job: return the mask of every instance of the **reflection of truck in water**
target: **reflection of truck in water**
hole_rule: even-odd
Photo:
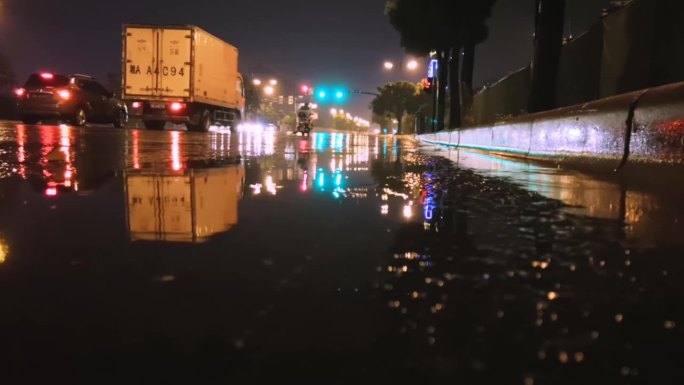
[[[126,176],[127,215],[130,238],[134,240],[148,240],[186,242],[202,242],[212,235],[227,231],[238,222],[238,201],[242,195],[245,173],[241,165],[220,168],[190,170],[181,175],[157,173],[134,173]]]

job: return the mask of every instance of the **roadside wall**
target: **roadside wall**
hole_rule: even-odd
[[[636,0],[624,8],[606,15],[586,32],[562,46],[557,89],[557,105],[563,107],[609,97],[647,88],[684,81],[684,24],[680,21],[684,12],[684,0]],[[474,96],[473,106],[475,125],[489,124],[526,113],[529,91],[530,71],[528,66],[484,88]]]
[[[635,92],[551,111],[523,116],[493,125],[483,125],[461,130],[419,135],[418,139],[422,142],[477,150],[530,159],[552,161],[560,164],[574,162],[593,163],[595,167],[605,171],[610,171],[621,167],[625,158],[631,163],[654,164],[665,166],[684,166],[684,82]],[[633,111],[633,125],[626,124]]]

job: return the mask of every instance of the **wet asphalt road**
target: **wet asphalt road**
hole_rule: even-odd
[[[280,133],[220,132],[200,134],[177,131],[153,132],[102,127],[28,126],[0,122],[0,367],[4,383],[35,383],[46,380],[75,383],[200,383],[451,384],[684,384],[684,280],[684,208],[679,194],[643,191],[621,183],[477,154],[421,149],[412,141],[361,134],[317,132],[308,139]]]

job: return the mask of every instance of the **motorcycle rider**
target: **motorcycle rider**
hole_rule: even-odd
[[[313,129],[312,114],[311,108],[308,102],[299,108],[297,113],[298,125],[298,131],[307,132],[311,131]]]

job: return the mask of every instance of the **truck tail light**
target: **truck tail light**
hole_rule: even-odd
[[[171,111],[176,112],[178,112],[186,108],[184,103],[174,102],[170,104],[170,107]]]
[[[143,103],[135,101],[137,102],[133,102],[131,106],[132,106],[133,109],[140,109],[142,106],[142,104]]]
[[[66,100],[70,99],[71,95],[71,92],[67,90],[59,90],[57,93],[60,98],[64,100]]]
[[[24,97],[26,93],[26,89],[22,88],[18,88],[14,90],[15,95],[19,98],[23,98]]]

